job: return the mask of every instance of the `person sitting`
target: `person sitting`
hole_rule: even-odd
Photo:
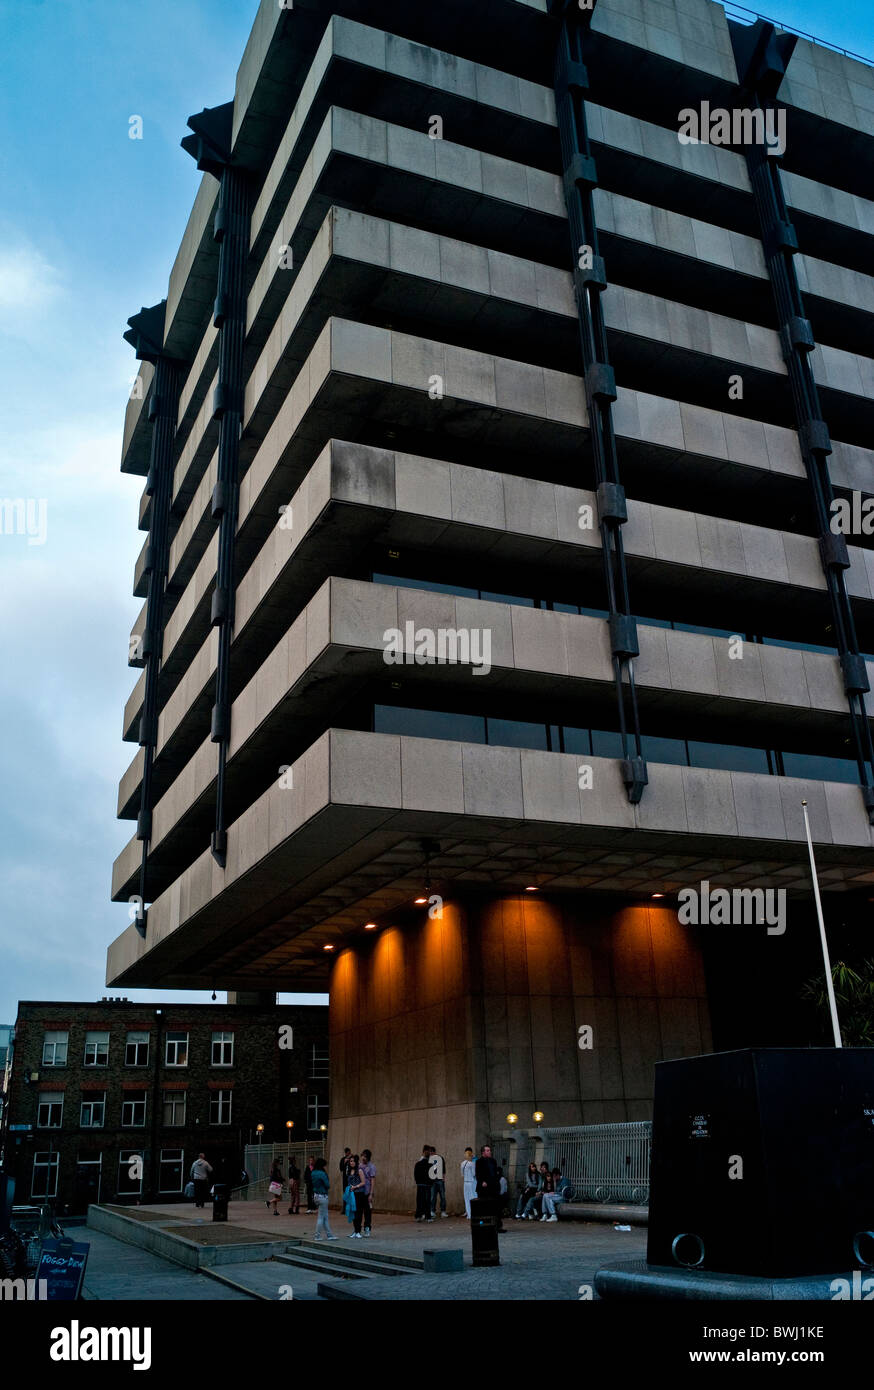
[[[551,1191],[544,1193],[542,1201],[543,1213],[540,1220],[550,1222],[558,1222],[557,1206],[566,1200],[566,1193],[570,1186],[569,1181],[562,1176],[561,1171],[557,1168],[553,1168],[551,1175]]]
[[[502,1167],[498,1166],[497,1170],[499,1183],[499,1197],[500,1213],[503,1218],[505,1214],[508,1218],[510,1213],[509,1206],[509,1196],[508,1183]]]
[[[544,1193],[550,1190],[551,1181],[548,1162],[541,1162],[537,1178],[538,1183],[537,1190],[531,1194],[522,1213],[523,1219],[535,1220],[539,1219],[542,1213],[542,1201]]]
[[[515,1219],[523,1219],[523,1213],[528,1203],[540,1190],[540,1176],[535,1162],[529,1162],[524,1185],[521,1185],[515,1213]]]

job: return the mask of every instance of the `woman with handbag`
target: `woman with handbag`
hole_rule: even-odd
[[[278,1216],[278,1204],[283,1192],[283,1177],[280,1158],[274,1158],[270,1172],[269,1191],[270,1195],[266,1202],[268,1209],[272,1204],[274,1216]]]

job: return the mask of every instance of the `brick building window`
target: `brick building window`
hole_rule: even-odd
[[[164,1091],[163,1096],[163,1126],[168,1127],[185,1127],[186,1107],[187,1091]]]
[[[141,1195],[142,1187],[143,1162],[141,1153],[137,1150],[124,1149],[119,1152],[117,1195]]]
[[[43,1037],[42,1066],[63,1066],[67,1064],[68,1042],[69,1034],[65,1031],[46,1031]]]
[[[61,1128],[63,1121],[63,1108],[64,1096],[63,1092],[40,1092],[39,1097],[37,1119],[37,1128]]]
[[[109,1055],[109,1032],[97,1031],[86,1032],[84,1056],[84,1065],[90,1067],[104,1067],[108,1065]]]
[[[165,1056],[165,1062],[166,1066],[184,1067],[188,1065],[188,1054],[189,1034],[185,1032],[171,1032],[166,1035]]]
[[[224,1089],[211,1092],[210,1099],[210,1125],[230,1125],[231,1121],[232,1101],[233,1092],[229,1089]]]
[[[160,1153],[159,1176],[159,1192],[164,1193],[180,1193],[183,1189],[184,1149],[162,1149]]]
[[[105,1110],[106,1092],[90,1092],[82,1099],[80,1113],[80,1127],[85,1128],[103,1128],[105,1120]]]
[[[125,1049],[125,1067],[143,1067],[148,1065],[149,1059],[149,1048],[150,1036],[148,1032],[141,1032],[129,1031],[127,1035]]]
[[[146,1115],[147,1091],[125,1091],[121,1114],[121,1129],[129,1129],[146,1126]]]
[[[212,1032],[211,1062],[212,1066],[232,1066],[234,1059],[234,1032]]]
[[[309,1095],[307,1099],[307,1120],[308,1130],[313,1131],[319,1130],[320,1126],[327,1123],[328,1115],[328,1102],[323,1096],[315,1095]]]
[[[312,1043],[310,1051],[309,1079],[328,1079],[329,1073],[329,1052],[328,1045],[323,1043]]]
[[[34,1156],[31,1193],[32,1198],[52,1198],[57,1197],[59,1166],[59,1153],[37,1152]]]

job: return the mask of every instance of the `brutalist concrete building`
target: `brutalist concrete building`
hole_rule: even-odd
[[[449,0],[437,5],[397,0],[262,0],[230,102],[191,117],[183,143],[203,175],[164,302],[133,315],[127,336],[143,365],[125,419],[122,470],[144,476],[135,592],[146,601],[131,636],[131,664],[142,669],[124,713],[124,738],[136,746],[118,798],[132,836],[114,864],[113,893],[133,919],[108,951],[111,985],[331,991],[332,1150],[369,1145],[382,1171],[381,1202],[407,1206],[413,1158],[430,1142],[452,1161],[516,1121],[524,1129],[649,1117],[654,1061],[732,1045],[806,1041],[796,989],[817,964],[802,802],[806,801],[830,928],[850,932],[870,911],[874,779],[867,705],[874,637],[874,552],[865,525],[874,491],[874,192],[874,70],[863,61],[700,0]],[[706,886],[786,895],[774,920],[682,921],[677,894]]]

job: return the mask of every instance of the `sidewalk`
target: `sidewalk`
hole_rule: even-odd
[[[605,1223],[570,1221],[551,1224],[505,1219],[505,1233],[500,1238],[500,1267],[471,1269],[471,1243],[468,1221],[457,1216],[420,1225],[412,1217],[375,1213],[372,1237],[354,1243],[357,1251],[410,1256],[421,1260],[424,1250],[462,1249],[466,1267],[463,1273],[436,1275],[417,1274],[410,1279],[378,1278],[343,1285],[356,1297],[377,1301],[510,1299],[515,1300],[578,1300],[580,1285],[593,1285],[596,1268],[607,1262],[646,1255],[646,1229],[639,1227],[620,1233]],[[228,1214],[233,1223],[276,1241],[279,1236],[311,1242],[315,1227],[316,1215],[273,1216],[263,1203],[235,1201]],[[294,1297],[312,1297],[317,1282],[326,1283],[326,1276],[312,1276],[306,1271],[279,1266],[281,1277],[274,1274],[277,1264],[267,1264],[251,1276],[253,1285],[265,1290],[286,1283],[294,1288]],[[209,1213],[199,1212],[190,1204],[171,1204],[147,1209],[209,1228]],[[331,1248],[336,1251],[348,1244],[350,1227],[341,1211],[331,1210],[330,1223],[339,1240]],[[230,1275],[241,1266],[228,1268]]]
[[[83,1288],[83,1298],[92,1300],[133,1301],[251,1301],[244,1293],[235,1291],[207,1277],[184,1269],[146,1251],[89,1228],[76,1232],[76,1238],[88,1242],[90,1247]]]

